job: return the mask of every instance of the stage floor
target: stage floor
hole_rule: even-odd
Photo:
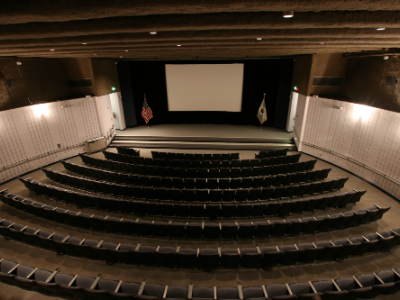
[[[291,133],[270,127],[263,127],[260,131],[260,127],[254,126],[226,125],[208,124],[171,124],[169,125],[153,125],[149,127],[143,126],[133,128],[129,128],[123,131],[117,131],[117,134],[110,146],[115,147],[119,146],[137,148],[192,149],[236,150],[263,150],[287,148],[291,150],[296,149]]]
[[[170,124],[168,125],[153,125],[149,127],[143,126],[132,128],[128,128],[123,131],[117,131],[117,138],[123,138],[134,137],[135,139],[158,140],[174,140],[219,141],[227,141],[229,140],[237,142],[253,142],[292,143],[292,133],[288,133],[284,130],[268,127],[264,127],[260,130],[258,126],[226,125],[200,124]]]

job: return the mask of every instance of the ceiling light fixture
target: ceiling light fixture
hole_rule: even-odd
[[[325,43],[323,42],[319,43],[322,45]]]
[[[92,55],[96,55],[98,54],[94,54]]]
[[[150,32],[151,35],[156,35],[158,33],[156,32]]]
[[[284,11],[283,13],[283,17],[286,18],[292,18],[294,15],[294,11],[292,10],[287,10],[289,11]]]
[[[50,49],[51,52],[52,50],[52,52],[56,50],[54,49]]]
[[[130,50],[125,50],[125,52],[128,52]]]
[[[378,28],[375,30],[382,31],[386,29],[386,28],[381,27],[383,28]]]
[[[120,56],[120,58],[123,58],[123,56]]]
[[[86,45],[88,43],[82,43],[82,45]]]
[[[383,56],[383,60],[388,60],[389,58],[389,56]]]
[[[258,41],[262,40],[262,38],[258,38],[255,40],[259,40]]]
[[[181,45],[176,45],[179,47],[181,47]]]

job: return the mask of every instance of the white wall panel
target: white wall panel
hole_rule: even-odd
[[[295,126],[296,133],[304,129],[304,134],[300,142],[302,146],[302,151],[333,163],[350,171],[370,181],[400,199],[400,114],[366,106],[327,99],[310,97],[308,106],[303,113],[304,119],[302,123],[296,121]],[[341,106],[345,110],[339,110]]]
[[[101,132],[100,118],[108,131],[112,120],[106,108],[110,106],[108,95],[108,99],[103,99],[83,98],[36,105],[0,112],[0,182],[7,180],[29,171],[68,157],[76,155],[85,151],[85,142],[106,135]]]
[[[99,117],[101,131],[102,135],[106,135],[113,127],[114,129],[114,123],[112,113],[111,103],[110,99],[110,95],[102,95],[104,96],[94,97],[95,99],[97,109]]]

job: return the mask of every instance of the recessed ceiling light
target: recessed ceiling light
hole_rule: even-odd
[[[158,33],[156,32],[150,32],[151,35],[156,35]]]
[[[255,40],[260,40],[258,41],[262,40],[262,38],[258,38]]]
[[[179,47],[182,45],[177,45]]]
[[[51,52],[52,50],[52,52],[56,50],[54,49],[50,49]]]
[[[383,28],[378,28],[375,30],[382,31],[386,29],[386,28],[381,27]]]
[[[88,43],[82,43],[82,45],[86,45]]]
[[[125,50],[125,52],[128,52],[130,50]]]
[[[292,10],[287,10],[289,11],[284,11],[283,13],[283,17],[286,18],[292,18],[294,15],[294,11]]]

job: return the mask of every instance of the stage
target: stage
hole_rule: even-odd
[[[287,148],[291,150],[296,150],[292,135],[292,133],[287,133],[286,131],[270,127],[262,127],[243,125],[224,125],[202,124],[167,124],[163,125],[142,126],[133,128],[128,128],[122,132],[117,130],[117,134],[110,146],[111,147],[121,146],[139,148],[169,148],[192,149],[212,149],[255,150]]]

